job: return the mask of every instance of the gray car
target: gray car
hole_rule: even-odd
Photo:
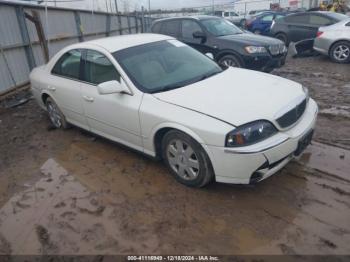
[[[350,63],[350,18],[330,26],[320,27],[315,40],[313,49],[322,54],[327,55],[335,62],[340,63]]]

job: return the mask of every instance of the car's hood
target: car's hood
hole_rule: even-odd
[[[207,79],[184,87],[165,92],[153,94],[157,99],[205,114],[216,118],[236,126],[260,119],[265,119],[273,122],[276,119],[294,107],[306,97],[301,85],[293,81],[268,74],[244,69],[230,68],[223,72]]]
[[[261,45],[266,46],[271,45],[282,44],[283,42],[277,39],[270,37],[258,35],[250,33],[242,33],[240,34],[239,34],[223,36],[217,37],[220,39],[228,41],[238,42],[250,45]]]

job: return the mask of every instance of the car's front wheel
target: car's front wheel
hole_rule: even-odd
[[[45,102],[48,114],[51,121],[51,122],[55,128],[59,129],[60,128],[68,128],[69,126],[63,114],[57,105],[51,97],[48,97]]]
[[[339,63],[346,63],[350,62],[350,42],[345,41],[341,41],[333,45],[330,51],[330,56],[333,61]]]
[[[222,67],[226,68],[231,67],[242,67],[242,64],[239,58],[238,58],[234,55],[225,55],[218,60],[218,64]]]
[[[179,131],[173,130],[167,133],[163,138],[162,143],[162,155],[166,164],[177,181],[185,185],[193,187],[203,187],[211,181],[214,175],[209,158],[201,145],[189,136]]]

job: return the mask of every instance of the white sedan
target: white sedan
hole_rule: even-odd
[[[278,171],[294,157],[300,154],[311,140],[318,110],[317,104],[308,95],[307,89],[295,82],[275,76],[259,72],[235,68],[222,69],[208,57],[171,37],[153,34],[140,34],[105,38],[68,46],[55,55],[48,64],[34,69],[30,75],[32,91],[39,105],[47,110],[53,125],[57,128],[66,128],[70,123],[159,159],[163,159],[174,177],[180,182],[188,186],[201,187],[214,179],[219,182],[242,184],[254,183],[263,180]]]

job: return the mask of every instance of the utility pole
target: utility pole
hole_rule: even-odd
[[[151,10],[151,0],[148,0],[148,7],[150,13]]]
[[[214,15],[215,8],[214,5],[214,0],[212,0],[212,15]]]
[[[117,0],[114,0],[115,4],[116,12],[118,15],[118,5]]]

